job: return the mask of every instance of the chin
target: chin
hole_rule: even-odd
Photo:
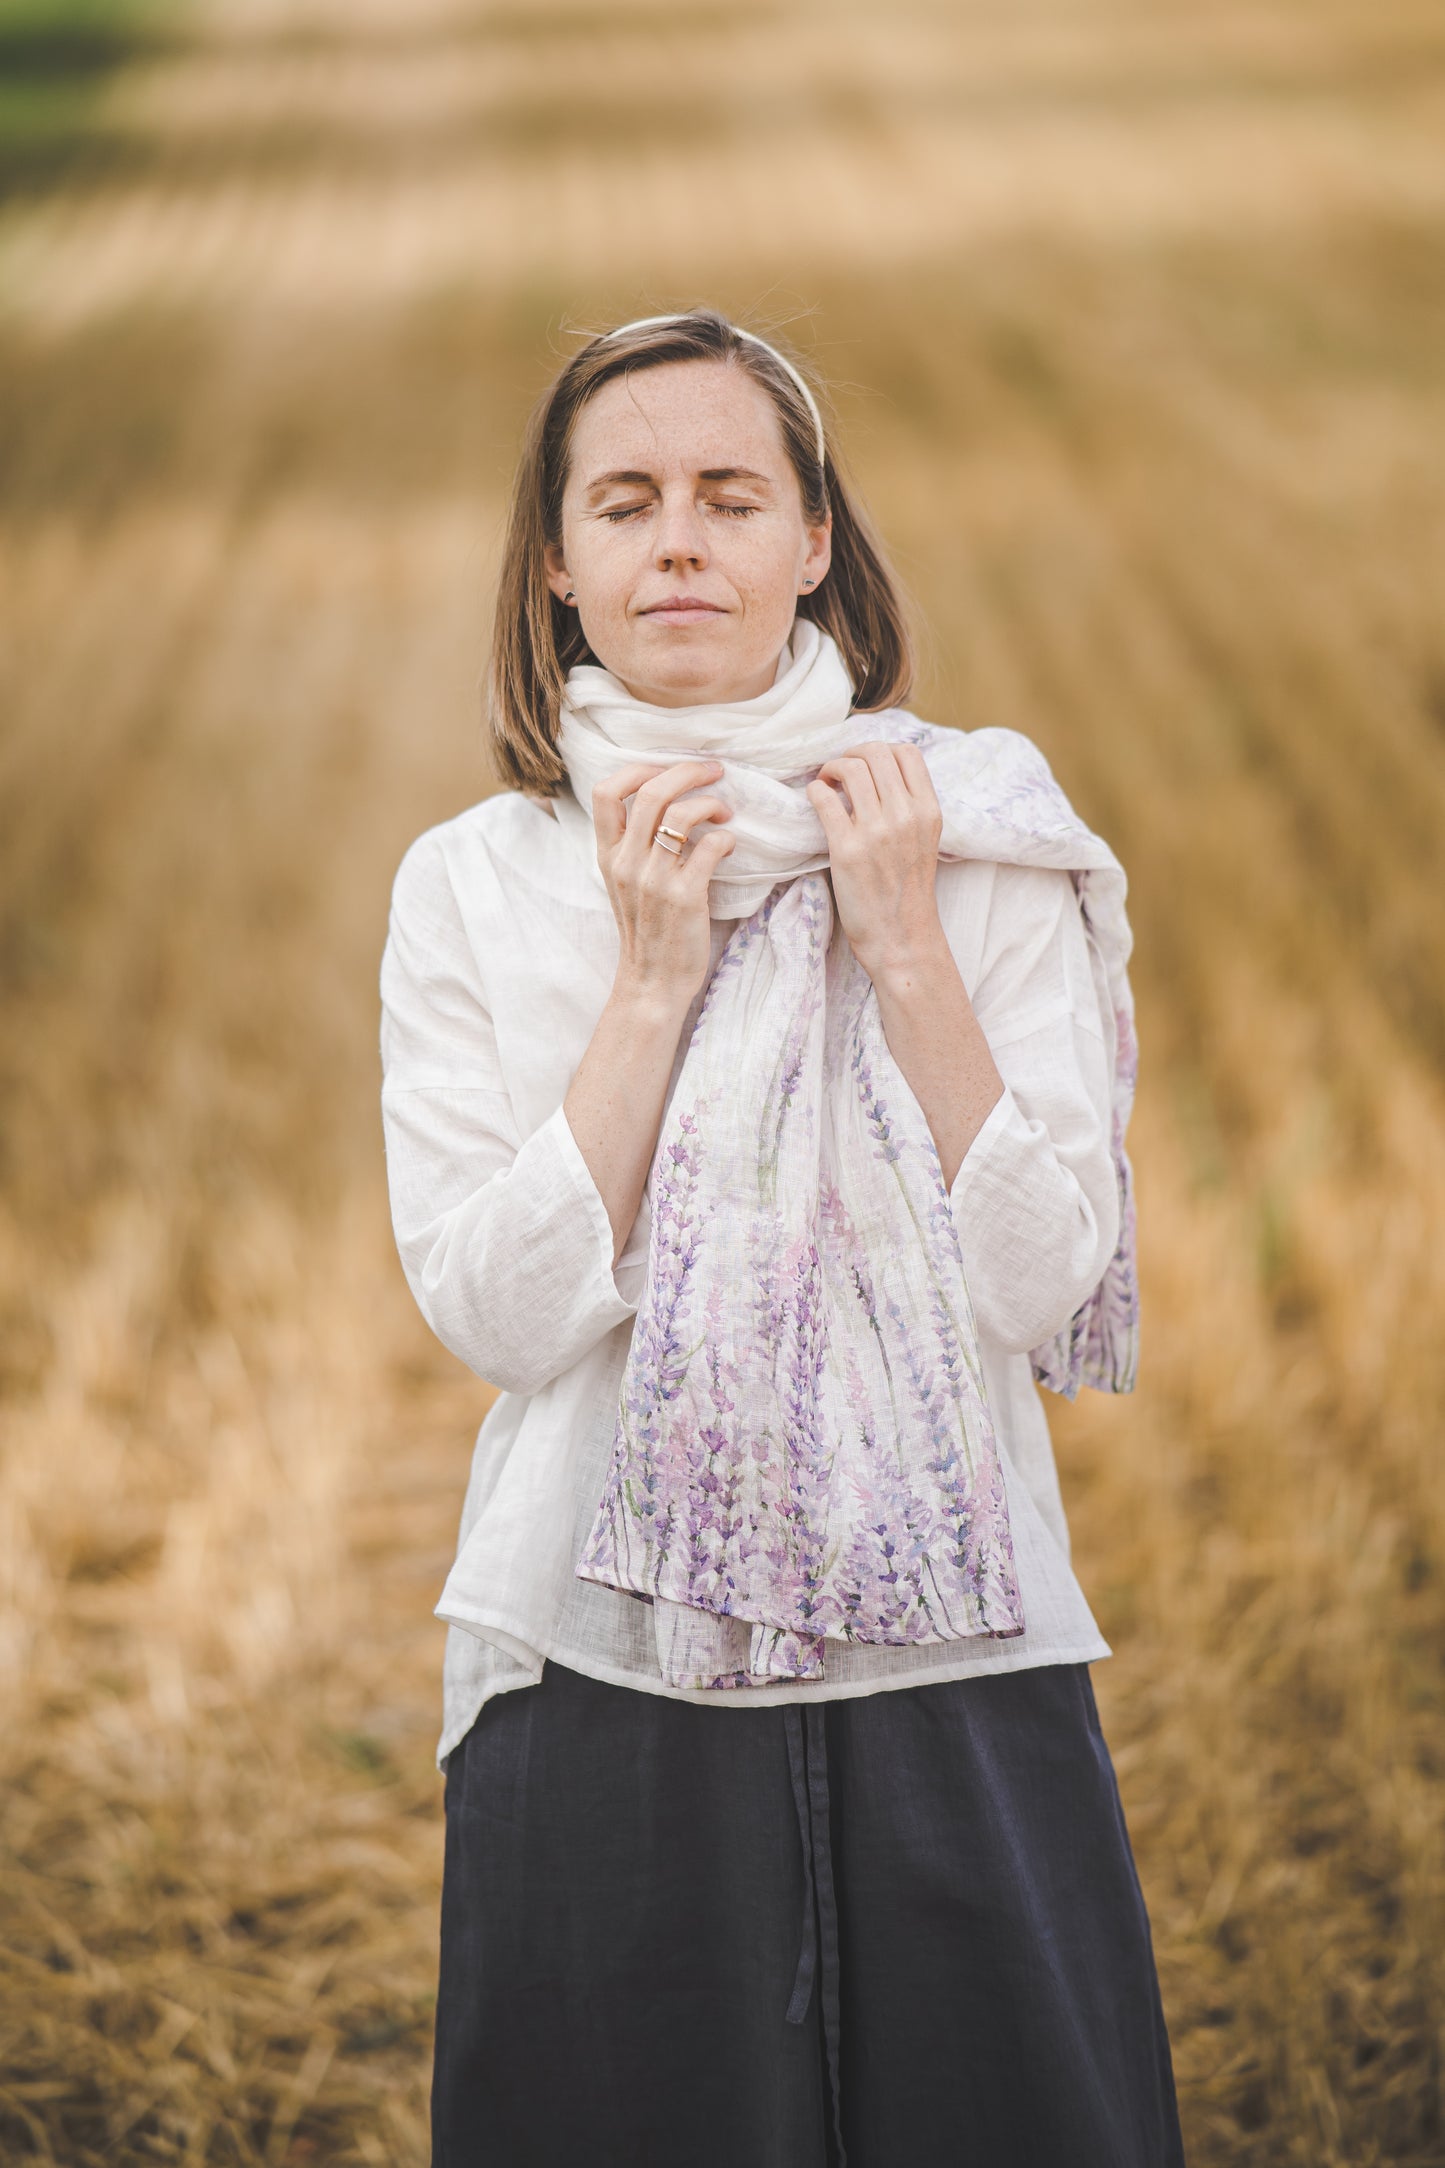
[[[656,647],[638,659],[636,674],[658,688],[673,691],[704,691],[714,684],[731,682],[748,674],[748,664],[739,662],[727,652],[725,643],[686,635],[685,640],[659,651]]]
[[[657,683],[681,687],[727,680],[746,673],[738,668],[725,654],[699,653],[692,655],[653,659],[650,674]]]

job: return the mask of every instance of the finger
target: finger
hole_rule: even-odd
[[[658,764],[632,764],[616,772],[594,786],[591,796],[594,830],[599,847],[610,849],[616,845],[624,833],[626,818],[623,801],[639,789],[646,781],[662,772]]]
[[[675,808],[669,809],[669,817],[648,840],[639,840],[637,863],[628,867],[631,877],[666,882],[670,877],[670,868],[686,864],[691,850],[706,836],[720,833],[724,822],[731,818],[731,809],[721,806],[716,813],[697,818],[689,805],[685,814]],[[679,835],[684,839],[680,846],[674,839]],[[702,828],[702,835],[695,835],[694,829]]]
[[[853,824],[839,790],[821,778],[807,785],[806,793],[820,819],[831,853],[846,845]]]
[[[908,788],[898,764],[894,746],[886,741],[872,741],[853,749],[854,754],[865,760],[874,783],[880,806],[885,814],[897,820],[907,819],[910,809]]]
[[[847,791],[854,818],[877,812],[879,803],[877,790],[867,761],[856,753],[847,752],[825,762],[819,771],[819,780],[841,782]]]
[[[649,838],[674,801],[688,793],[718,781],[723,772],[723,764],[716,759],[681,761],[661,768],[639,788],[629,819],[641,821]]]
[[[927,762],[919,747],[907,744],[899,744],[894,748],[900,771],[911,795],[929,806],[930,810],[938,809],[937,791]]]
[[[665,807],[657,825],[685,835],[693,827],[707,823],[728,821],[733,817],[733,809],[722,798],[682,796]],[[639,814],[634,822],[640,834],[643,826],[643,817]],[[651,835],[658,833],[655,826]]]
[[[662,808],[655,820],[647,809],[634,802],[627,833],[613,862],[622,878],[666,878],[668,869],[659,863],[663,858],[680,862],[682,855],[675,842],[680,837],[685,845],[694,830],[720,827],[732,819],[732,809],[719,799],[682,796]]]
[[[715,829],[710,829],[691,845],[680,865],[683,875],[692,879],[694,886],[705,887],[712,878],[717,867],[735,848],[736,838],[733,834]]]

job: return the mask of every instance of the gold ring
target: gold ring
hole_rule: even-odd
[[[687,840],[685,834],[664,825],[655,830],[653,841],[660,844],[673,855],[680,855]]]

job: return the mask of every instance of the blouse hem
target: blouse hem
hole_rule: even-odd
[[[655,1676],[610,1663],[604,1658],[561,1649],[553,1643],[527,1640],[482,1614],[449,1608],[444,1621],[499,1647],[534,1674],[526,1679],[490,1687],[460,1726],[446,1726],[435,1756],[440,1769],[487,1701],[498,1693],[540,1683],[542,1661],[552,1661],[597,1680],[703,1706],[731,1705],[754,1708],[812,1700],[854,1698],[878,1692],[1051,1664],[1101,1661],[1115,1653],[1100,1634],[1080,1646],[1053,1645],[1015,1651],[986,1664],[970,1661],[894,1672],[875,1679],[825,1680],[820,1688],[792,1687],[709,1690],[671,1687]]]

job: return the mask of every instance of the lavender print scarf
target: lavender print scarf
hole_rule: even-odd
[[[576,1572],[652,1602],[661,1675],[672,1686],[712,1689],[821,1678],[828,1638],[892,1645],[1024,1632],[1002,1471],[983,1384],[975,1323],[939,1159],[924,1115],[889,1051],[870,982],[835,927],[823,832],[802,788],[820,763],[864,734],[920,746],[945,812],[940,855],[1068,869],[1118,1034],[1112,1136],[1122,1204],[1119,1244],[1100,1285],[1065,1330],[1031,1354],[1035,1377],[1057,1392],[1131,1389],[1138,1355],[1133,1189],[1124,1143],[1136,1069],[1122,870],[1109,848],[1077,820],[1036,747],[1011,730],[946,731],[900,711],[851,719],[852,687],[832,639],[800,618],[773,689],[747,703],[666,710],[639,703],[604,669],[576,668],[568,678],[559,743],[580,808],[599,779],[632,760],[719,757],[737,843],[709,895],[714,917],[737,917],[690,1040],[660,1134],[650,1181],[651,1239],[608,1475]]]

